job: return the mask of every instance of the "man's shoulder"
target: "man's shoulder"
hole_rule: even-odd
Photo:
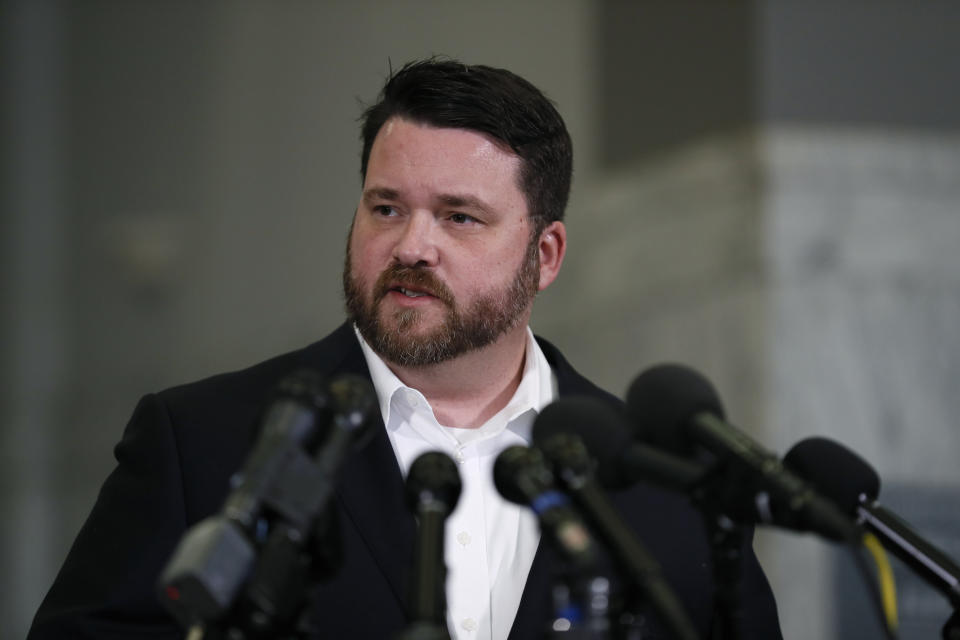
[[[304,347],[278,355],[243,369],[216,374],[199,380],[167,388],[157,394],[170,407],[188,406],[217,405],[225,401],[241,406],[248,405],[260,408],[283,378],[299,370],[308,369],[327,377],[344,371],[361,375],[366,373],[365,363],[351,325],[346,322],[325,337]]]
[[[175,446],[182,475],[189,480],[194,492],[192,500],[194,514],[204,515],[222,501],[229,476],[240,466],[255,438],[264,412],[272,399],[279,382],[298,370],[309,369],[328,379],[342,373],[365,374],[365,363],[351,325],[343,325],[324,338],[305,347],[279,355],[241,370],[219,374],[164,390],[143,399],[132,417],[118,450],[126,443],[128,448],[144,434],[168,433]]]
[[[556,376],[560,395],[584,395],[597,397],[617,406],[623,405],[621,400],[613,394],[603,389],[578,372],[557,347],[548,340],[538,335],[534,337]]]

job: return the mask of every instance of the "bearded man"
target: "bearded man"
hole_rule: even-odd
[[[428,450],[446,451],[457,463],[465,490],[447,524],[447,625],[453,638],[487,640],[539,638],[551,613],[552,550],[541,542],[534,515],[500,497],[493,484],[491,468],[498,453],[511,445],[529,445],[532,422],[541,409],[561,395],[591,395],[615,405],[620,402],[579,375],[550,343],[535,337],[528,326],[535,296],[557,278],[566,250],[565,212],[572,171],[572,144],[560,114],[536,87],[509,71],[440,59],[410,63],[391,76],[363,119],[362,190],[349,234],[343,278],[348,321],[320,342],[241,371],[170,389],[142,399],[116,450],[118,462],[36,618],[30,637],[180,637],[183,633],[155,601],[155,581],[176,544],[189,527],[219,509],[256,436],[259,413],[278,380],[304,366],[330,377],[349,372],[372,380],[382,419],[371,442],[345,460],[334,503],[342,546],[342,567],[314,590],[312,605],[319,638],[393,638],[410,622],[407,601],[416,525],[403,500],[403,478],[414,458]],[[705,638],[715,618],[708,546],[699,515],[680,497],[641,485],[614,498],[629,523],[660,561],[665,576]],[[780,638],[774,599],[752,552],[747,548],[744,569],[744,638]]]

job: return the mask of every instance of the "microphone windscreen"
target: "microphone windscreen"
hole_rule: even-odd
[[[415,513],[418,505],[430,503],[442,505],[446,513],[450,513],[456,505],[461,492],[461,481],[456,464],[447,454],[437,451],[428,451],[415,458],[408,472],[405,486],[408,505]]]
[[[339,429],[352,432],[355,448],[361,448],[373,438],[378,427],[379,405],[375,389],[369,380],[360,376],[349,374],[341,374],[333,379],[329,386],[334,412],[334,419]]]
[[[862,494],[872,501],[878,497],[880,486],[880,479],[875,470],[857,454],[837,442],[821,437],[813,437],[799,441],[787,452],[783,459],[783,465],[812,484],[819,492],[833,500],[841,509],[850,514],[855,514]]]
[[[723,420],[724,412],[719,396],[711,384],[703,375],[688,367],[676,364],[662,364],[650,368],[639,375],[630,386],[627,396],[627,411],[637,438],[651,443],[678,454],[688,454],[694,450],[694,440],[687,435],[687,425],[696,414],[707,412]]]
[[[515,504],[528,505],[531,499],[544,492],[553,488],[553,476],[542,453],[537,449],[516,445],[507,448],[500,452],[494,462],[493,475],[495,487],[503,498]]]
[[[272,390],[270,400],[264,409],[261,417],[259,434],[261,438],[273,434],[285,433],[291,442],[298,442],[303,448],[312,453],[316,451],[328,431],[332,407],[327,380],[314,370],[302,369],[285,376]]]
[[[604,487],[614,489],[627,487],[633,482],[623,475],[620,457],[631,442],[631,436],[624,415],[612,405],[597,398],[584,396],[571,396],[558,399],[543,409],[534,421],[532,435],[535,445],[542,445],[555,435],[568,434],[579,436],[590,455],[597,461],[596,477]]]

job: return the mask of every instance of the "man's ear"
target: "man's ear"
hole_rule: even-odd
[[[538,241],[540,268],[540,276],[538,286],[539,291],[546,289],[554,280],[558,274],[564,258],[566,249],[566,232],[564,224],[559,221],[553,221],[541,233]]]

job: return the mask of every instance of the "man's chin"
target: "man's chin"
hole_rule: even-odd
[[[446,315],[434,309],[385,309],[381,308],[378,319],[379,325],[385,330],[396,335],[416,337],[427,337],[439,331],[447,320]]]
[[[444,333],[444,328],[441,323],[425,323],[421,320],[410,324],[399,324],[389,323],[385,325],[381,324],[384,335],[392,335],[395,343],[412,346],[427,344],[443,341]]]

